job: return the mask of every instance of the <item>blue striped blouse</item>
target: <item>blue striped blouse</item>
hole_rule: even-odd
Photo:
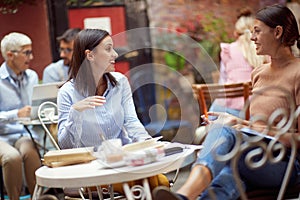
[[[77,92],[74,87],[74,83],[72,80],[64,84],[60,89],[58,95],[58,112],[59,116],[58,127],[58,141],[61,148],[91,147],[92,146],[97,148],[102,142],[100,134],[104,134],[105,139],[121,138],[123,145],[125,144],[144,140],[151,137],[147,132],[139,120],[136,113],[132,96],[131,88],[127,79],[123,74],[116,72],[110,73],[115,77],[118,83],[114,88],[108,80],[108,87],[104,94],[106,97],[106,103],[102,106],[80,112],[72,108],[73,104],[85,98],[86,98]]]

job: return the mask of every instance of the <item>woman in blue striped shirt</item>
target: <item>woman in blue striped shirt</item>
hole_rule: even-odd
[[[98,147],[104,139],[121,138],[123,145],[125,144],[144,140],[151,137],[147,132],[139,120],[136,113],[134,105],[130,86],[126,77],[122,74],[114,71],[115,60],[118,55],[113,48],[113,41],[110,35],[106,31],[97,29],[85,29],[80,32],[74,42],[74,50],[70,66],[70,76],[67,82],[60,88],[58,96],[58,109],[59,113],[58,132],[58,138],[59,146],[64,149],[66,148],[87,147],[91,146]]]

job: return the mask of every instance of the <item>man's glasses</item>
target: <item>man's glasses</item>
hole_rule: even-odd
[[[13,50],[10,52],[17,53],[21,53],[28,57],[31,55],[33,55],[33,51],[31,50],[21,51],[17,50]]]
[[[74,50],[70,48],[60,48],[58,49],[59,53],[64,52],[66,54],[68,54],[72,52]]]

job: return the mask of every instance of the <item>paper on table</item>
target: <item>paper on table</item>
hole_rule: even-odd
[[[243,133],[250,136],[259,136],[270,140],[274,140],[275,138],[271,136],[260,133],[252,129],[245,127],[246,128],[242,128],[241,131]]]
[[[165,148],[180,147],[184,149],[188,149],[199,150],[203,148],[203,145],[197,145],[185,144],[174,142],[170,143],[168,143],[165,147]]]
[[[161,136],[159,137],[157,137],[149,139],[142,141],[129,144],[125,145],[122,147],[124,151],[135,151],[144,150],[146,148],[156,148],[164,146],[164,143],[162,142],[158,142],[158,140],[162,138]]]
[[[96,158],[93,154],[93,147],[89,147],[85,148],[78,148],[68,149],[58,150],[54,150],[47,152],[44,156],[44,164],[50,167],[55,167],[73,164],[88,162],[96,159]]]

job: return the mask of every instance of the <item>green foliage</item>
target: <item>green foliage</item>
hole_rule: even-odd
[[[0,3],[0,12],[3,14],[13,14],[17,12],[20,5],[25,4],[34,5],[36,0],[1,0]]]
[[[226,31],[226,26],[224,21],[221,17],[217,17],[212,13],[207,13],[205,14],[187,15],[186,14],[187,18],[181,19],[179,25],[176,29],[178,32],[187,34],[201,45],[217,64],[219,60],[220,44],[222,42],[230,42],[234,40],[228,36],[230,35]]]
[[[229,42],[233,41],[233,38],[230,38],[228,33],[226,31],[226,26],[224,20],[221,18],[217,17],[212,13],[208,13],[203,15],[199,14],[194,15],[187,15],[188,17],[179,21],[179,25],[173,29],[169,31],[164,29],[160,31],[160,34],[154,36],[155,41],[158,47],[165,49],[173,51],[165,53],[165,61],[167,65],[171,68],[175,70],[181,70],[184,68],[185,62],[184,58],[177,53],[185,50],[182,49],[186,48],[186,37],[192,38],[192,39],[200,44],[211,58],[213,59],[215,63],[219,63],[220,43],[223,42]]]
[[[221,18],[216,17],[211,13],[207,13],[202,20],[203,30],[204,34],[205,34],[203,39],[199,42],[202,46],[213,59],[213,60],[217,62],[219,61],[220,43],[223,42],[232,42],[234,38],[230,38],[227,32],[226,33],[226,28],[224,20]]]
[[[166,64],[172,69],[175,70],[179,71],[177,70],[182,70],[184,67],[185,63],[185,59],[183,57],[176,53],[172,52],[166,52],[165,55],[165,60]]]

